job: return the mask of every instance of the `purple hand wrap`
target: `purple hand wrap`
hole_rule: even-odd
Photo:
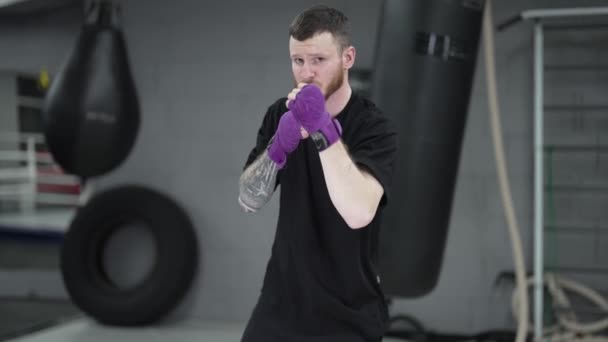
[[[295,118],[307,132],[312,133],[319,131],[324,135],[327,141],[328,145],[331,145],[341,138],[341,128],[336,119],[332,120],[331,115],[325,110],[325,99],[320,89],[315,85],[310,84],[303,87],[296,96],[295,100],[289,102],[289,109],[292,111]]]
[[[287,155],[296,149],[302,137],[300,129],[300,125],[296,120],[292,112],[288,111],[280,118],[278,126],[272,141],[268,149],[268,154],[271,160],[273,160],[277,165],[280,170],[285,166],[287,159]]]

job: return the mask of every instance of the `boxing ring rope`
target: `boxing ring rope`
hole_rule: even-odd
[[[14,132],[9,133],[0,133],[0,201],[18,201],[23,212],[32,212],[37,204],[49,204],[71,206],[78,206],[83,204],[83,194],[85,190],[78,177],[64,173],[48,152],[38,152],[36,146],[44,143],[44,137],[39,134],[22,134]],[[25,145],[25,149],[20,148]]]

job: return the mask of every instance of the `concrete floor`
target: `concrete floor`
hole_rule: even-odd
[[[82,318],[16,339],[8,340],[14,342],[105,342],[109,341],[116,342],[195,342],[239,342],[244,328],[243,324],[220,322],[205,322],[192,320],[165,326],[159,326],[140,328],[118,328],[102,326],[86,318]],[[386,338],[382,342],[402,342],[405,340]]]
[[[74,214],[73,210],[46,210],[37,212],[33,215],[2,213],[0,217],[0,227],[7,236],[0,240],[0,281],[1,285],[0,300],[0,341],[29,342],[165,342],[239,342],[244,328],[244,324],[203,321],[193,319],[180,322],[154,326],[132,328],[103,326],[80,313],[69,301],[34,298],[28,298],[26,294],[31,293],[53,298],[61,297],[61,290],[58,266],[59,243],[51,241],[33,241],[16,238],[10,234],[23,233],[33,236],[64,233]],[[405,340],[385,338],[383,342],[401,342]],[[46,289],[36,288],[38,283],[44,284]],[[49,285],[54,290],[47,294]],[[9,292],[14,297],[5,297]],[[22,287],[27,283],[27,288]]]
[[[123,328],[102,326],[87,318],[83,318],[60,325],[16,339],[8,341],[23,342],[74,342],[78,341],[95,342],[105,342],[109,341],[116,342],[151,342],[170,341],[174,342],[189,341],[203,341],[224,342],[233,341],[238,342],[244,327],[237,324],[233,324],[210,322],[199,322],[191,321],[178,323],[168,326],[158,326],[139,328]]]
[[[44,329],[82,316],[77,308],[70,302],[66,300],[58,300],[34,298],[9,298],[5,297],[0,299],[0,342],[5,340]]]

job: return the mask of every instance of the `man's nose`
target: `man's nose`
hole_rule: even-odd
[[[315,71],[314,70],[310,64],[304,64],[301,70],[301,77],[306,80],[309,81],[313,79],[315,75]]]

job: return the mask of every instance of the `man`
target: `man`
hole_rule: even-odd
[[[381,213],[388,200],[396,148],[396,134],[390,130],[388,122],[375,105],[352,91],[348,79],[348,72],[355,62],[355,48],[351,45],[348,18],[340,11],[324,6],[314,6],[297,15],[289,29],[289,46],[295,89],[269,107],[258,133],[256,146],[250,153],[240,180],[239,203],[246,212],[254,212],[262,208],[280,184],[280,210],[275,238],[260,297],[243,336],[242,342],[306,341],[323,342],[381,341],[389,315],[375,265]]]

